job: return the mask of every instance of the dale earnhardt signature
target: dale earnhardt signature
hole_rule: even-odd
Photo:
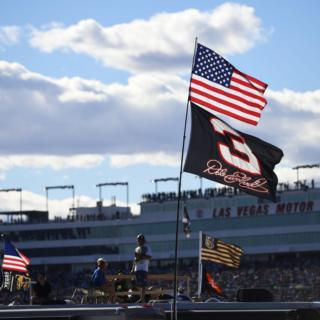
[[[263,193],[269,193],[269,189],[267,187],[267,180],[264,178],[260,178],[255,180],[251,177],[242,172],[235,172],[232,174],[228,174],[228,170],[222,166],[221,162],[217,160],[209,160],[207,163],[207,168],[202,172],[212,175],[223,177],[224,181],[228,184],[232,184],[236,183],[240,187],[248,189],[256,192]]]

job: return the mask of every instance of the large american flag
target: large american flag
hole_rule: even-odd
[[[238,70],[226,60],[212,50],[198,43],[195,57],[190,86],[190,93],[189,100],[201,106],[219,113],[229,116],[246,123],[257,125],[262,112],[267,102],[263,95],[267,87],[266,84]]]
[[[30,264],[30,259],[28,258],[24,255],[16,248],[13,245],[10,241],[5,239],[4,242],[4,255],[3,259],[2,268],[3,270],[14,271],[25,273],[29,272],[28,271],[26,266]]]

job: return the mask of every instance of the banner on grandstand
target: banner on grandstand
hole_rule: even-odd
[[[238,188],[245,192],[255,196],[275,201],[276,199],[276,188],[278,181],[277,177],[273,171],[276,164],[278,164],[283,156],[282,150],[256,137],[241,132],[234,129],[226,123],[211,113],[202,108],[191,103],[192,119],[192,127],[188,153],[183,170],[234,188]]]
[[[208,261],[226,266],[235,268],[239,268],[241,258],[244,252],[242,248],[236,245],[228,243],[214,237],[201,233],[202,237],[201,242],[202,243],[201,248],[200,257],[201,261]]]
[[[224,201],[221,203],[212,202],[213,207],[208,207],[208,201],[205,200],[210,197],[203,196],[197,198],[197,201],[191,206],[198,206],[187,210],[191,221],[200,219],[204,220],[211,219],[225,219],[246,217],[269,216],[299,214],[308,215],[320,211],[320,200],[295,201],[271,203],[259,203],[253,202],[243,205],[234,206],[235,201],[233,197],[224,196]]]

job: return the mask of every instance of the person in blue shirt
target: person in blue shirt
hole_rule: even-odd
[[[105,271],[107,266],[107,262],[103,258],[99,258],[97,261],[97,267],[92,275],[92,276],[91,280],[94,287],[97,288],[105,293],[105,295],[109,297],[109,302],[111,303],[115,303],[115,290],[113,282],[106,279],[106,276]]]

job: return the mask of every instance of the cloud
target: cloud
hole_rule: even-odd
[[[154,166],[171,166],[175,167],[179,166],[180,162],[180,154],[168,154],[164,152],[158,152],[156,153],[144,153],[128,155],[122,154],[124,155],[111,155],[110,160],[111,167],[118,167],[116,168],[126,167],[139,164],[146,164]]]
[[[1,45],[10,46],[16,44],[20,40],[21,32],[21,28],[17,26],[0,26],[0,47]]]
[[[294,184],[297,180],[297,172],[296,168],[294,171],[295,166],[293,167],[283,166],[275,169],[275,171],[279,178],[280,176],[279,182],[286,183],[290,183],[291,186],[294,186]],[[310,169],[308,168],[306,169],[299,169],[299,180],[301,181],[306,180],[310,182],[315,179],[316,173],[319,168],[314,168]]]
[[[276,91],[268,90],[267,95],[269,97],[281,105],[291,109],[294,111],[302,111],[311,112],[316,114],[320,114],[320,107],[319,109],[320,101],[320,89],[314,91],[300,92],[296,92],[288,89],[284,89],[280,91]]]
[[[274,142],[279,143],[284,150],[285,155],[284,160],[291,166],[318,162],[320,158],[320,150],[318,147],[318,142],[320,138],[320,131],[318,130],[320,117],[319,112],[315,107],[320,98],[320,90],[301,92],[295,92],[287,90],[277,91],[270,91],[270,97],[263,128],[264,133],[269,135]]]
[[[6,171],[10,169],[15,167],[32,168],[40,168],[49,167],[55,170],[61,170],[73,168],[91,168],[99,165],[103,162],[104,157],[100,155],[91,155],[87,154],[87,155],[60,156],[46,155],[22,155],[0,156],[0,171]]]
[[[176,151],[181,135],[188,89],[188,83],[176,76],[159,74],[141,74],[130,77],[127,84],[116,84],[107,85],[102,82],[77,78],[65,78],[57,79],[44,76],[30,71],[20,64],[0,61],[0,110],[1,114],[0,125],[0,149],[2,154],[72,155],[77,154],[114,154],[156,152],[160,150],[165,150],[169,153]]]
[[[284,157],[278,167],[287,167],[291,168],[298,165],[318,163],[320,158],[320,149],[317,142],[320,140],[319,121],[319,114],[315,107],[316,102],[319,97],[319,90],[302,92],[297,92],[285,90],[275,91],[270,90],[268,94],[268,104],[264,110],[258,127],[250,127],[239,124],[235,125],[239,130],[251,134],[271,143],[282,149],[284,153]],[[301,100],[301,106],[299,103]]]
[[[181,148],[181,141],[188,88],[188,82],[175,75],[152,73],[144,73],[130,76],[127,84],[112,83],[107,85],[99,81],[76,78],[50,78],[30,71],[20,64],[0,61],[0,111],[2,116],[0,120],[0,148],[2,155],[44,155],[50,157],[37,162],[31,158],[20,162],[14,158],[0,161],[0,163],[12,163],[18,166],[22,163],[34,163],[42,167],[50,162],[52,167],[66,166],[68,162],[75,167],[78,160],[82,167],[93,160],[92,166],[103,160],[98,155],[111,156],[111,165],[116,166],[126,166],[132,163],[142,163],[166,165],[174,165],[176,157]],[[318,111],[316,107],[319,97],[319,90],[300,92],[295,92],[287,89],[278,91],[268,90],[268,104],[263,113],[259,127],[244,126],[238,122],[234,124],[235,128],[259,137],[272,143],[283,149],[285,155],[283,162],[288,167],[311,162],[317,162],[320,157],[318,142],[320,138]],[[74,155],[82,155],[82,158],[67,158]],[[66,158],[51,159],[52,155]]]
[[[76,24],[66,27],[59,25],[48,26],[42,29],[33,29],[30,40],[31,46],[48,53],[58,50],[65,52],[73,52],[79,54],[85,54],[101,62],[106,66],[135,72],[148,71],[184,71],[189,70],[192,57],[194,38],[198,37],[199,41],[214,48],[221,54],[243,53],[253,47],[256,43],[265,39],[264,31],[262,27],[260,19],[256,16],[253,7],[232,3],[225,3],[210,11],[200,11],[196,9],[191,9],[174,13],[161,13],[153,16],[148,20],[136,20],[126,23],[106,27],[91,19],[80,21]]]
[[[46,197],[32,192],[23,190],[21,196],[19,192],[1,192],[0,195],[1,207],[1,211],[20,211],[20,195],[22,198],[22,210],[46,210]]]

